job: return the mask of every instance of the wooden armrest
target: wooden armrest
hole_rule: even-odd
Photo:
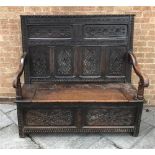
[[[129,57],[132,63],[133,67],[133,68],[136,74],[139,78],[139,82],[137,96],[138,99],[143,99],[144,97],[144,87],[148,87],[149,85],[149,80],[147,76],[141,72],[141,70],[136,58],[136,57],[133,53],[129,53]]]
[[[23,56],[22,54],[21,59],[19,67],[17,73],[15,75],[13,82],[13,86],[16,90],[16,97],[17,99],[22,98],[21,84],[20,79],[20,78],[22,74],[24,69],[24,65],[26,57],[26,54],[28,53],[23,53]]]

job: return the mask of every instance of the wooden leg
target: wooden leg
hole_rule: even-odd
[[[139,133],[139,127],[137,127],[135,131],[134,131],[132,135],[134,136],[132,137],[138,137]]]
[[[141,118],[142,111],[143,107],[143,103],[140,103],[138,107],[137,116],[136,120],[135,131],[133,132],[133,136],[136,137],[139,135],[140,126]]]
[[[21,138],[25,138],[26,136],[26,134],[21,130],[19,130],[19,137]]]
[[[22,104],[17,103],[17,109],[18,123],[19,137],[22,138],[24,138],[26,136],[23,130],[24,125],[23,114],[23,109],[21,105]]]

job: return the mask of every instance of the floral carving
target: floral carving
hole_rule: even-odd
[[[66,125],[71,125],[73,120],[72,116],[72,112],[69,110],[61,109],[63,110],[59,109],[45,110],[41,109],[43,110],[31,110],[27,111],[25,116],[26,118],[26,125],[42,125],[40,126],[45,125],[43,126],[52,125],[58,125],[56,126],[61,125],[59,126]]]
[[[116,49],[111,49],[110,52],[110,58],[109,56],[110,61],[109,70],[110,75],[121,75],[123,73],[124,65],[125,65],[124,60],[124,52],[120,49],[122,48],[114,48]]]
[[[31,65],[31,72],[33,77],[45,77],[49,75],[49,52],[47,47],[35,47],[30,49]]]
[[[122,108],[124,109],[118,108],[113,108],[109,109],[109,108],[107,109],[96,109],[88,110],[87,113],[86,121],[86,125],[103,125],[107,126],[114,125],[118,126],[121,125],[123,126],[128,125],[134,125],[136,110],[137,109],[131,108],[133,109]]]
[[[60,75],[68,75],[72,74],[73,66],[72,62],[73,60],[72,61],[73,56],[73,52],[71,48],[61,48],[61,49],[59,48],[60,51],[57,50],[56,53],[57,51],[57,59],[56,57],[57,63],[57,73]]]
[[[116,37],[121,36],[126,36],[127,34],[127,29],[126,25],[88,25],[90,26],[85,26],[84,31],[84,37],[89,38],[100,38],[109,37],[118,36]]]
[[[70,26],[31,26],[29,29],[29,37],[32,38],[71,38],[72,32],[71,32],[72,30]]]
[[[100,62],[98,61],[100,61],[100,57],[99,57],[97,49],[99,48],[91,47],[87,47],[83,53],[83,74],[86,75],[95,75],[99,74],[99,66]]]

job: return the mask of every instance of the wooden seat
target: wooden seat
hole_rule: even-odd
[[[69,84],[56,84],[52,85],[46,84],[42,85],[36,84],[31,85],[25,84],[22,89],[23,89],[23,99],[26,100],[31,100],[31,102],[42,102],[46,103],[53,102],[60,102],[58,103],[67,102],[93,102],[91,103],[98,102],[117,102],[115,103],[122,102],[129,102],[135,99],[137,90],[130,84],[126,83],[120,83],[118,84]]]

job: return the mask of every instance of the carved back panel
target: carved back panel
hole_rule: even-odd
[[[40,82],[130,82],[131,78],[131,68],[128,62],[127,53],[132,50],[133,34],[133,29],[134,15],[95,15],[93,16],[21,16],[22,28],[23,51],[28,53],[28,57],[26,61],[25,72],[25,83]]]

